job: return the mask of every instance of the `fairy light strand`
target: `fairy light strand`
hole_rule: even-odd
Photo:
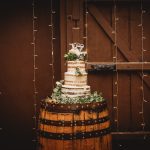
[[[50,3],[50,24],[48,26],[50,27],[51,35],[51,40],[50,38],[51,44],[51,50],[50,48],[51,52],[51,60],[49,65],[50,65],[52,72],[51,71],[52,75],[51,82],[52,86],[52,90],[54,87],[54,83],[55,79],[54,74],[55,73],[54,68],[54,40],[56,40],[56,37],[54,35],[54,20],[53,22],[54,16],[52,15],[56,14],[56,11],[53,10],[53,0],[51,0]],[[47,106],[47,104],[44,109],[45,110],[44,113],[44,119],[46,115]],[[43,137],[41,141],[43,144],[44,140]],[[45,127],[43,124],[43,131]],[[42,149],[41,146],[40,149]]]
[[[141,53],[142,65],[141,74],[142,72],[141,86],[142,98],[141,107],[141,111],[138,113],[141,114],[141,118],[142,120],[141,125],[143,132],[145,129],[145,124],[146,126],[144,115],[144,103],[148,102],[147,101],[146,99],[145,101],[144,85],[144,78],[146,75],[144,73],[144,53],[146,50],[144,48],[144,41],[146,38],[144,35],[144,31],[143,18],[143,14],[147,11],[143,10],[143,0],[141,0],[141,9],[140,7],[141,11],[140,20],[141,21],[140,25],[137,26],[141,27]]]
[[[87,62],[88,60],[88,14],[89,14],[88,10],[87,6],[88,8],[87,4],[88,6],[87,1],[88,0],[85,0],[85,36],[82,38],[85,38],[85,49],[87,53]]]
[[[114,9],[113,7],[114,11],[114,31],[112,31],[112,35],[113,33],[115,37],[114,38],[114,49],[115,57],[113,53],[113,61],[116,65],[117,63],[118,56],[117,53],[118,55],[117,46],[117,22],[119,19],[118,17],[117,19],[117,14],[116,10],[117,10],[116,4],[116,0],[114,0]],[[118,130],[119,126],[119,112],[118,107],[119,103],[118,96],[119,95],[118,90],[118,71],[116,67],[116,70],[114,70],[116,77],[115,83],[114,81],[115,86],[116,90],[115,88],[115,93],[113,93],[113,99],[116,100],[116,104],[113,108],[116,112],[116,117],[114,121],[115,121],[116,125],[116,129]]]
[[[35,0],[33,0],[32,3],[32,43],[31,43],[33,46],[33,81],[34,95],[33,94],[34,100],[34,105],[33,103],[34,111],[34,116],[32,118],[34,122],[34,127],[32,128],[35,133],[35,136],[33,140],[31,141],[36,142],[37,142],[37,116],[36,118],[37,112],[37,95],[38,93],[36,85],[36,72],[38,68],[36,65],[36,58],[38,55],[37,56],[36,45],[36,33],[37,31],[35,27],[35,21],[37,18],[35,15]]]
[[[52,28],[50,29],[51,31],[51,55],[52,59],[50,65],[52,69],[52,81],[51,79],[52,84],[52,88],[54,88],[54,83],[55,79],[54,74],[55,74],[54,67],[54,40],[56,40],[56,37],[54,35],[54,25],[53,18],[54,20],[53,14],[57,13],[53,10],[53,0],[51,0],[50,4],[51,2],[50,14],[50,18],[51,24],[48,26]]]

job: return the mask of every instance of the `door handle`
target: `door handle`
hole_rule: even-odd
[[[95,72],[99,71],[97,72],[102,71],[114,71],[116,69],[116,65],[114,64],[91,64],[91,69],[90,67],[89,71],[97,71]]]

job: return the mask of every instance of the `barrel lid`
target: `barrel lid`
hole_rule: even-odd
[[[56,112],[61,112],[59,113],[64,112],[68,113],[71,112],[79,112],[83,110],[96,111],[100,112],[101,111],[102,111],[107,108],[107,104],[106,101],[100,102],[82,103],[84,104],[80,103],[72,104],[66,104],[56,103],[46,102],[45,100],[41,100],[41,108],[42,108],[48,111],[53,112],[51,111]]]

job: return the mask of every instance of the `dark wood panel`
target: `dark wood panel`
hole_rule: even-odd
[[[146,13],[144,13],[143,18],[144,32],[145,30],[144,35],[146,38],[144,41],[144,48],[146,51],[144,53],[144,60],[148,62],[149,60],[150,62],[150,48],[149,47],[150,43],[149,45],[150,39],[150,28],[149,30],[150,24],[150,20],[149,22],[150,15],[149,10],[150,12],[150,3],[146,4],[147,3],[144,3],[143,8],[144,9]]]
[[[106,34],[113,42],[114,44],[115,38],[113,34],[114,30],[113,28],[112,30],[112,28],[105,18],[100,12],[94,5],[90,5],[92,6],[88,6],[91,14],[92,14],[92,15],[96,20],[98,24],[102,27]],[[124,42],[125,37],[122,36],[124,35],[119,36],[118,34],[117,39],[117,46],[119,49],[121,53],[126,59],[126,60],[131,61],[138,61],[136,57],[130,52],[128,52],[128,48]]]
[[[138,61],[141,61],[141,27],[137,26],[139,25],[141,21],[140,20],[140,5],[138,4],[137,3],[135,7],[133,4],[130,4],[129,6],[129,10],[128,10],[130,14],[129,19],[130,20],[129,23],[129,27],[130,29],[128,35],[129,33],[130,41],[130,50],[135,52],[136,53],[136,57],[140,60]]]
[[[131,115],[132,121],[131,119],[132,123],[131,126],[133,131],[136,131],[141,130],[141,115],[139,113],[141,110],[142,95],[141,90],[141,82],[138,78],[137,74],[135,72],[133,75],[132,73],[131,80]]]
[[[64,73],[66,69],[64,57],[65,52],[66,54],[67,48],[67,44],[66,37],[67,33],[66,28],[67,21],[65,20],[66,18],[66,12],[64,11],[66,8],[66,1],[60,1],[60,28],[59,26],[60,30],[60,48],[61,54],[60,52],[61,56],[61,79],[65,78],[64,77]]]
[[[131,89],[130,84],[130,73],[119,73],[118,76],[118,117],[119,131],[128,131],[130,130],[131,122],[130,113],[131,115],[131,106],[130,93]]]
[[[99,26],[91,14],[89,12],[88,21],[88,53],[89,51],[88,56],[88,61],[111,61],[112,59],[111,46],[111,42],[105,33],[103,29],[99,27]],[[109,7],[101,7],[101,9],[102,9],[104,10],[105,9],[109,11],[105,14],[108,18],[111,18],[111,8]],[[95,10],[95,6],[93,9]],[[100,15],[99,18],[101,17]],[[90,7],[89,5],[88,7]]]
[[[80,12],[81,8],[80,7],[80,0],[73,0],[72,3],[73,7],[72,12],[72,19],[75,20],[79,20],[80,18]]]
[[[112,105],[112,99],[113,95],[112,91],[113,93],[112,88],[113,88],[112,85],[113,87],[112,83],[113,81],[112,76],[114,75],[106,72],[102,72],[104,73],[90,73],[88,76],[88,85],[92,86],[91,87],[92,92],[95,91],[97,91],[99,93],[101,92],[103,97],[107,100],[108,105],[109,113],[111,117],[111,121],[113,120],[112,115],[112,110],[113,112]]]
[[[72,19],[72,10],[73,8],[72,1],[68,0],[66,0],[66,9],[64,10],[67,15],[66,16],[64,19],[68,18],[67,19],[66,22],[67,20],[66,27],[67,37],[63,37],[66,38],[67,38],[67,46],[66,44],[67,48],[66,50],[69,50],[70,48],[69,43],[73,43],[73,39],[72,28],[74,27]]]
[[[0,133],[0,148],[5,150],[12,149],[20,149],[24,150],[31,149],[29,150],[35,149],[35,142],[31,141],[36,139],[36,133],[34,129],[34,123],[33,119],[34,115],[34,103],[33,74],[33,68],[34,70],[33,61],[33,55],[32,32],[32,0],[28,0],[24,1],[15,0],[13,1],[1,1],[0,10],[1,23],[0,34],[1,34],[0,41],[0,47],[1,51],[0,60],[0,91],[3,93],[0,97],[0,125],[3,129]],[[37,104],[37,108],[39,108],[39,103],[40,99],[44,98],[52,91],[51,80],[51,70],[50,66],[51,56],[51,45],[50,41],[51,35],[49,27],[50,21],[50,0],[46,0],[44,1],[36,1],[35,7],[36,13],[35,26],[37,30],[36,35],[36,51],[38,56],[36,58],[36,67],[39,67],[36,71],[36,85],[38,92]],[[60,53],[59,44],[59,37],[58,32],[55,32],[58,37],[57,45],[58,45],[57,49],[55,53],[57,56],[57,61],[55,71],[60,73],[60,61],[57,53]],[[59,28],[59,22],[55,24],[55,29]],[[57,73],[56,79],[60,78],[60,74]],[[57,10],[59,16],[59,9],[57,3]],[[58,15],[55,19],[59,21]]]

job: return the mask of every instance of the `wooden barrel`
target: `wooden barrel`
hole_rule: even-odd
[[[39,139],[40,145],[40,150],[111,150],[111,143],[110,126],[110,122],[106,102],[85,103],[83,104],[59,104],[47,103],[43,101],[41,102],[40,119],[39,127],[40,133]]]

